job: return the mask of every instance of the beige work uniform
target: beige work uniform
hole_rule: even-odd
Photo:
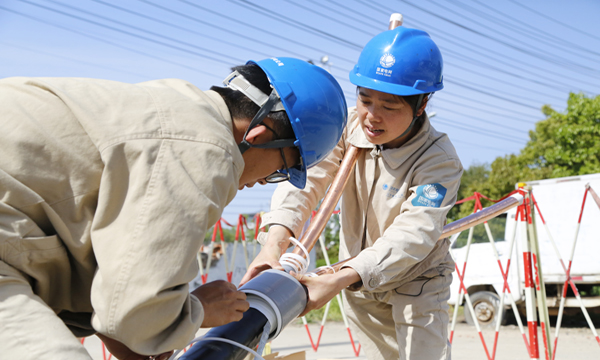
[[[204,314],[200,301],[189,293],[188,283],[198,274],[197,254],[207,229],[219,219],[223,209],[236,194],[244,163],[233,136],[232,121],[227,106],[215,91],[202,91],[182,80],[153,81],[134,85],[93,79],[9,78],[0,81],[0,269],[0,357],[10,359],[91,359],[71,331],[78,336],[89,335],[97,331],[121,342],[137,353],[148,355],[161,353],[185,346],[201,325]]]
[[[273,195],[272,211],[263,217],[263,225],[282,224],[299,236],[304,223],[325,193],[339,167],[340,162],[349,144],[363,148],[343,194],[341,203],[340,260],[357,256],[346,265],[357,271],[363,281],[359,292],[345,291],[348,315],[353,321],[353,329],[359,332],[359,339],[369,359],[448,359],[450,354],[447,338],[449,288],[453,263],[448,253],[449,240],[439,241],[447,213],[455,202],[463,168],[453,146],[446,135],[435,131],[426,116],[418,133],[401,147],[381,151],[368,141],[358,123],[355,109],[350,109],[349,121],[343,138],[328,158],[310,170],[306,189],[299,191],[282,182]]]

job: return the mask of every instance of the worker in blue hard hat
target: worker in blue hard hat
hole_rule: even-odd
[[[132,84],[101,80],[65,78],[9,78],[0,80],[0,103],[2,128],[0,135],[0,251],[0,339],[3,359],[92,359],[77,338],[97,334],[118,359],[167,358],[172,350],[185,347],[199,328],[216,326],[241,319],[248,306],[245,295],[228,282],[219,281],[188,289],[199,270],[196,257],[208,228],[218,221],[225,206],[231,201],[239,189],[259,183],[287,181],[295,187],[304,188],[307,169],[326,158],[342,136],[348,112],[341,88],[330,74],[318,67],[294,58],[273,58],[237,66],[224,82],[225,86],[202,91],[186,81],[171,79]]]
[[[262,226],[270,226],[268,233],[258,239],[265,245],[243,279],[242,284],[266,268],[282,269],[278,259],[290,244],[289,236],[299,237],[303,226],[329,186],[349,145],[363,149],[342,195],[340,218],[340,260],[352,258],[335,274],[316,277],[300,277],[300,281],[309,289],[309,299],[305,312],[321,307],[342,290],[346,300],[344,306],[367,357],[371,359],[450,359],[450,349],[447,339],[449,287],[454,266],[449,251],[449,240],[439,240],[447,213],[455,202],[463,168],[455,150],[447,135],[434,129],[425,110],[432,93],[443,89],[442,57],[439,49],[426,32],[401,26],[376,35],[363,49],[356,65],[350,73],[350,81],[357,86],[357,105],[349,110],[348,127],[336,148],[328,158],[309,171],[305,190],[299,190],[281,184],[273,195],[270,212],[264,215]]]

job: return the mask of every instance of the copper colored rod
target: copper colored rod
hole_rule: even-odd
[[[347,183],[351,173],[354,168],[361,149],[355,147],[351,145],[347,148],[339,169],[327,193],[324,198],[318,211],[300,241],[305,248],[310,252],[318,240],[318,239],[328,222],[340,198]],[[293,252],[304,257],[304,254],[300,248],[296,247]]]
[[[519,205],[523,202],[523,196],[519,194],[515,194],[495,204],[480,211],[458,220],[444,226],[442,234],[438,240],[441,240],[460,232],[489,220]],[[334,264],[329,267],[319,267],[312,272],[318,275],[331,274],[340,270],[345,263],[353,259],[353,257]]]

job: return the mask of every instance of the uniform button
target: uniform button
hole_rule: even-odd
[[[369,283],[370,287],[371,287],[375,288],[378,284],[379,283],[375,280],[377,279],[370,279]]]

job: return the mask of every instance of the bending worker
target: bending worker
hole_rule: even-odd
[[[77,338],[97,333],[118,359],[166,358],[172,349],[183,348],[201,327],[212,327],[241,319],[248,306],[244,294],[225,281],[209,283],[190,292],[187,285],[198,273],[197,255],[208,228],[218,221],[225,206],[232,200],[238,189],[259,183],[289,180],[293,186],[304,187],[307,169],[325,158],[338,143],[345,125],[347,110],[343,94],[335,79],[321,68],[293,58],[272,58],[239,66],[224,82],[227,87],[214,87],[205,92],[182,80],[152,81],[135,85],[102,80],[57,78],[9,78],[0,81],[0,105],[2,115],[0,141],[0,358],[14,359],[92,359]]]
[[[288,246],[290,236],[299,237],[304,224],[332,181],[347,147],[353,145],[362,149],[341,199],[340,261],[355,256],[336,274],[316,277],[303,277],[299,280],[309,288],[309,300],[305,312],[321,307],[343,289],[345,296],[345,309],[368,359],[450,359],[450,349],[447,339],[449,286],[454,265],[449,253],[449,240],[439,241],[447,213],[455,202],[463,168],[454,148],[446,134],[435,131],[424,110],[432,93],[443,88],[441,52],[426,32],[402,27],[376,35],[364,48],[350,76],[351,82],[357,86],[357,106],[350,109],[348,125],[342,139],[329,157],[310,171],[306,187],[302,191],[282,183],[273,195],[271,212],[263,216],[262,226],[270,226],[263,249],[243,279],[242,284],[266,268],[283,269],[277,260]]]

